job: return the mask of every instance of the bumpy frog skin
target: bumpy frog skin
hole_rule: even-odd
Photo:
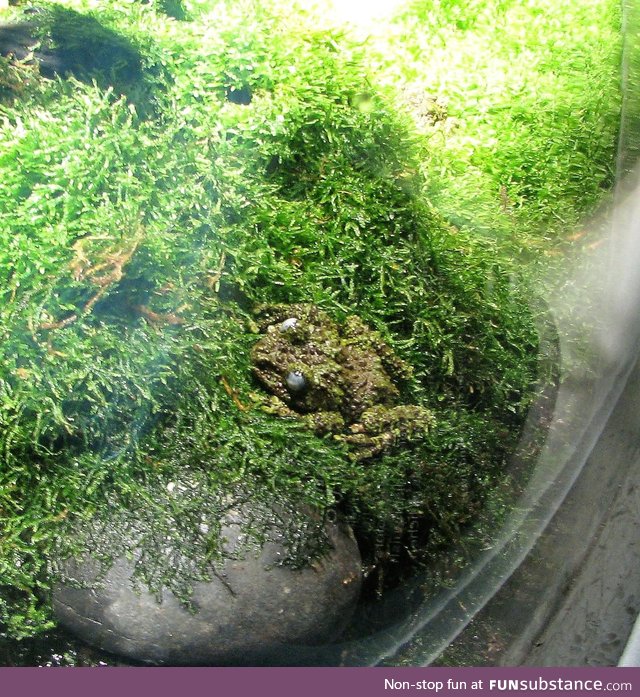
[[[336,323],[324,312],[312,305],[296,304],[267,306],[259,309],[257,315],[262,338],[254,345],[251,356],[254,374],[262,386],[272,395],[265,405],[267,411],[282,416],[300,419],[319,435],[329,434],[354,446],[353,459],[362,460],[376,456],[399,442],[418,439],[425,435],[432,421],[432,413],[423,407],[397,404],[400,394],[395,383],[411,376],[411,368],[394,353],[378,334],[370,329],[357,316],[350,316],[341,324]]]

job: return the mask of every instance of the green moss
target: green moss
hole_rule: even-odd
[[[428,141],[424,165],[430,177],[430,197],[435,206],[454,224],[494,237],[512,253],[527,258],[556,256],[558,247],[566,247],[572,231],[593,213],[614,181],[621,108],[621,3],[609,0],[562,3],[540,0],[524,3],[517,0],[440,0],[436,2],[416,0],[403,9],[380,39],[378,65],[385,79],[400,87],[400,101],[410,108]]]
[[[141,118],[132,102],[108,88],[71,79],[40,83],[28,97],[1,107],[0,148],[0,508],[1,618],[18,637],[48,626],[47,590],[51,579],[51,558],[92,546],[92,534],[68,537],[88,520],[127,515],[142,506],[159,531],[176,531],[190,563],[180,569],[160,554],[156,539],[132,537],[155,562],[143,579],[155,589],[164,584],[186,599],[189,583],[221,549],[212,525],[204,532],[194,522],[199,502],[218,501],[241,485],[258,501],[282,500],[301,510],[310,504],[326,516],[336,508],[354,524],[367,564],[378,569],[396,560],[391,544],[410,545],[414,560],[457,539],[503,473],[504,461],[517,439],[536,373],[537,338],[525,289],[514,283],[514,268],[497,256],[494,243],[448,225],[426,199],[416,137],[373,85],[363,65],[362,48],[341,35],[317,31],[262,3],[214,3],[211,16],[178,23],[146,6],[113,1],[106,12],[89,15],[114,32],[139,39],[143,81],[151,74],[162,96],[153,117]],[[340,322],[353,313],[374,330],[413,371],[403,390],[403,402],[433,412],[435,425],[423,436],[364,464],[352,462],[345,444],[253,407],[250,351],[256,340],[253,307],[277,303],[313,303]],[[187,475],[197,481],[197,494],[182,508],[160,493]],[[299,564],[317,549],[311,531],[291,558]],[[248,90],[250,103],[236,103],[228,98],[230,88]],[[418,519],[417,544],[407,542],[410,528]]]

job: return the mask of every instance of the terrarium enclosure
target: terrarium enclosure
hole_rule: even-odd
[[[386,8],[385,20],[363,22],[364,8],[346,20],[329,5],[267,0],[67,0],[0,4],[0,660],[3,665],[89,665],[126,662],[189,663],[170,646],[164,654],[122,648],[79,630],[92,649],[68,632],[90,594],[95,598],[111,569],[123,568],[120,590],[155,614],[171,603],[189,619],[204,611],[198,590],[217,582],[251,620],[279,630],[249,649],[198,655],[197,663],[361,664],[422,660],[429,651],[388,658],[427,622],[453,622],[447,603],[493,555],[504,556],[505,533],[534,506],[531,492],[550,477],[574,431],[556,436],[554,465],[540,467],[561,389],[579,377],[598,378],[603,364],[594,345],[600,296],[580,279],[600,274],[615,188],[635,161],[632,106],[624,98],[624,7],[614,0],[418,0]],[[268,613],[279,604],[279,573],[302,604],[321,597],[303,629]],[[275,544],[275,558],[245,567]]]

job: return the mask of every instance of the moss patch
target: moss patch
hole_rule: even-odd
[[[598,207],[614,180],[622,97],[621,88],[622,4],[608,0],[562,3],[540,0],[524,3],[517,0],[440,0],[436,1],[414,0],[403,7],[379,39],[376,66],[381,79],[399,88],[402,103],[409,108],[428,143],[424,160],[433,204],[453,223],[499,239],[508,252],[529,260],[542,258],[546,264],[574,243],[580,247],[593,241],[576,234],[576,228]]]
[[[363,48],[344,36],[301,25],[299,17],[262,3],[213,2],[209,12],[179,23],[148,6],[113,1],[104,11],[87,14],[109,30],[138,41],[143,81],[152,77],[160,97],[153,113],[142,118],[133,102],[105,85],[70,79],[38,82],[25,97],[1,107],[0,142],[0,494],[0,617],[14,637],[26,636],[50,625],[47,597],[53,556],[90,547],[90,540],[67,535],[85,520],[148,506],[158,531],[177,531],[193,564],[179,570],[161,555],[155,539],[144,539],[146,557],[155,560],[143,578],[154,587],[164,584],[186,599],[188,584],[221,549],[213,526],[190,525],[198,501],[219,500],[242,485],[255,499],[316,507],[323,515],[343,514],[354,527],[372,578],[399,560],[417,562],[456,540],[504,474],[504,462],[517,440],[535,380],[537,339],[527,293],[493,241],[447,223],[426,197],[418,140],[364,69]],[[253,310],[272,303],[312,303],[339,323],[356,313],[413,371],[401,387],[401,401],[432,412],[433,424],[424,436],[363,463],[353,463],[346,444],[256,408],[250,353],[258,338]],[[177,511],[163,493],[187,473],[198,483],[192,508]],[[300,543],[296,564],[315,547]],[[75,11],[88,12],[79,1],[68,5]],[[228,98],[241,90],[251,99]]]

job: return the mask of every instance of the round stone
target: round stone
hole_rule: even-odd
[[[93,558],[69,559],[61,563],[65,581],[56,583],[53,589],[53,606],[60,623],[88,643],[101,649],[142,662],[172,665],[284,665],[296,663],[296,651],[309,656],[309,647],[323,645],[338,637],[353,614],[361,587],[361,560],[357,546],[349,527],[329,522],[325,529],[330,544],[325,554],[301,569],[281,564],[287,541],[270,534],[260,548],[239,555],[235,554],[242,540],[242,512],[235,511],[222,522],[222,536],[231,558],[211,566],[211,581],[194,583],[190,610],[170,590],[164,589],[160,598],[132,581],[135,562],[123,556],[116,559],[105,574]]]

